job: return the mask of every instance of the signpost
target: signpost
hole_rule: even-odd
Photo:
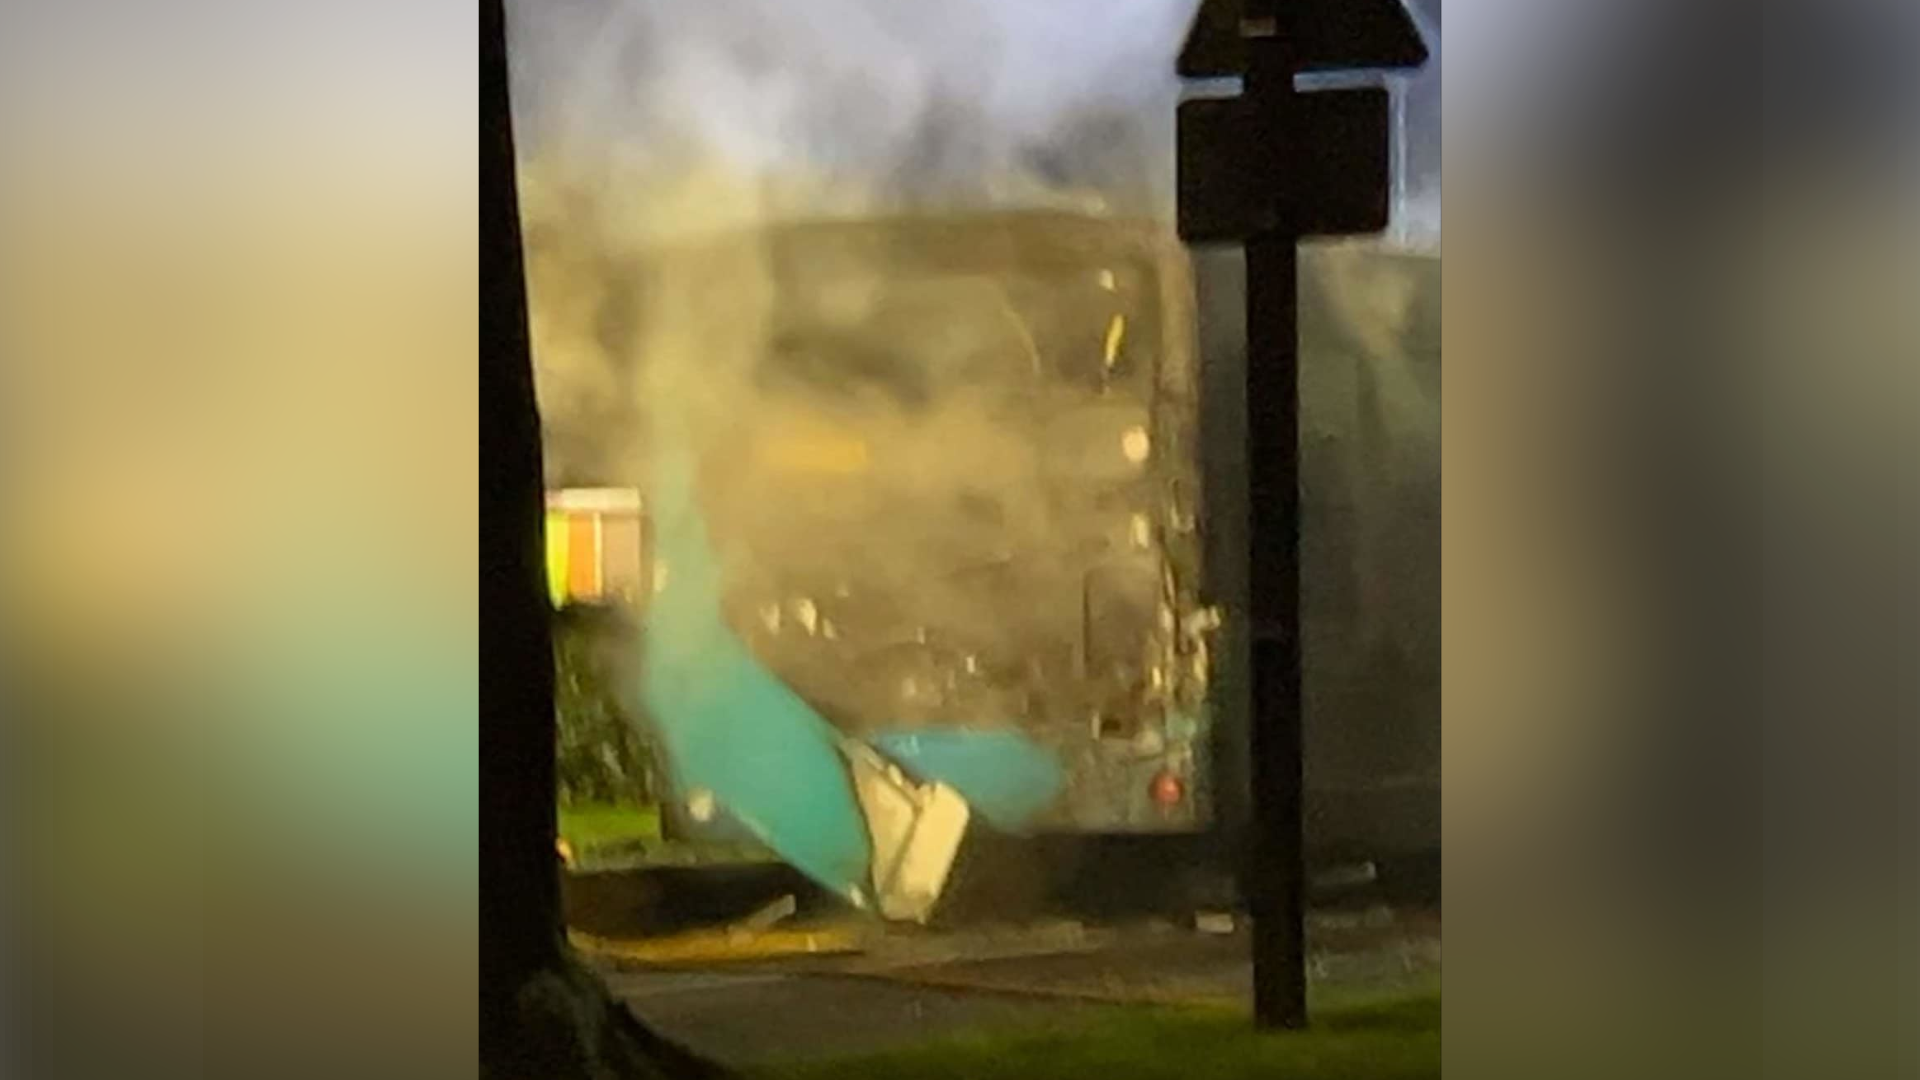
[[[1249,752],[1252,799],[1250,849],[1241,875],[1252,918],[1256,1026],[1294,1030],[1307,1024],[1299,576],[1297,245],[1302,237],[1379,233],[1389,226],[1392,190],[1391,96],[1378,86],[1302,93],[1295,84],[1302,73],[1416,67],[1428,56],[1410,16],[1396,0],[1206,0],[1180,61],[1183,77],[1241,77],[1239,97],[1188,101],[1178,112],[1179,232],[1191,243],[1241,241],[1246,257],[1247,417],[1245,456],[1250,509],[1249,604],[1252,680]]]

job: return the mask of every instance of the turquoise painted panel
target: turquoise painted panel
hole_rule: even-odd
[[[1056,798],[1064,783],[1064,771],[1055,755],[1015,730],[950,728],[893,732],[870,736],[868,742],[919,779],[949,784],[993,825],[1007,831],[1020,831]]]
[[[840,734],[756,659],[722,619],[720,570],[695,501],[692,467],[685,454],[669,451],[658,461],[651,501],[658,557],[666,576],[647,615],[638,694],[665,748],[678,791],[706,788],[720,805],[793,866],[838,894],[867,902],[871,843],[839,748]]]

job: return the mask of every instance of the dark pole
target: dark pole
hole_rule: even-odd
[[[510,109],[504,14],[501,0],[480,0],[479,419],[479,568],[480,878],[480,1017],[483,1040],[513,1037],[515,995],[533,976],[559,968],[562,958],[558,871],[554,845],[555,819],[553,661],[540,544],[544,498],[539,426],[534,396]]]
[[[1254,231],[1245,242],[1247,295],[1246,438],[1250,530],[1249,607],[1252,690],[1250,734],[1252,805],[1251,863],[1248,874],[1252,928],[1256,1026],[1294,1030],[1306,1026],[1305,877],[1302,812],[1303,767],[1299,585],[1297,254],[1299,229],[1287,181],[1297,156],[1292,59],[1285,39],[1269,36],[1249,39],[1243,95],[1258,116],[1262,136],[1248,152],[1261,160],[1253,167],[1280,184],[1272,226]]]
[[[1246,266],[1245,469],[1249,501],[1248,620],[1252,692],[1248,736],[1249,840],[1242,880],[1252,919],[1256,1025],[1294,1030],[1307,1024],[1301,662],[1297,252],[1302,236],[1377,234],[1391,222],[1390,98],[1378,87],[1298,93],[1295,78],[1301,72],[1415,68],[1426,60],[1427,50],[1400,0],[1205,0],[1179,61],[1182,75],[1241,75],[1244,83],[1237,99],[1188,101],[1180,107],[1179,231],[1191,242],[1242,240]]]

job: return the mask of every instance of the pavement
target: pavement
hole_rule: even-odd
[[[617,972],[606,976],[611,989],[654,1029],[710,1059],[733,1066],[819,1059],[902,1048],[942,1034],[972,1031],[1023,1031],[1067,1024],[1102,1007],[1090,1002],[1053,1002],[1037,1008],[1032,1000],[1013,996],[933,988],[860,977],[806,974],[647,973]]]
[[[1067,920],[937,931],[852,924],[781,927],[779,940],[836,942],[833,950],[796,951],[770,948],[756,953],[751,934],[719,932],[732,953],[689,951],[684,940],[666,953],[679,960],[645,960],[646,945],[589,941],[587,951],[614,991],[654,1028],[712,1059],[738,1066],[883,1051],[943,1036],[985,1032],[1003,1033],[1071,1026],[1105,1010],[1176,1005],[1249,1006],[1251,970],[1245,926],[1218,915],[1205,921],[1213,934],[1166,921],[1097,926]],[[1378,908],[1316,915],[1309,920],[1310,984],[1318,989],[1387,990],[1432,979],[1440,967],[1438,915]]]

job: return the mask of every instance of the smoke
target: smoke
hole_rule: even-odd
[[[1042,4],[1003,0],[962,4],[876,0],[732,0],[697,5],[664,0],[568,0],[519,4],[513,11],[517,121],[532,159],[657,178],[709,166],[778,190],[767,210],[800,216],[885,205],[1032,204],[1049,189],[1084,188],[1119,213],[1160,213],[1172,157],[1149,152],[1170,147],[1175,57],[1195,0],[1058,0]],[[1115,134],[1143,152],[1124,162],[1108,151]]]
[[[718,549],[732,621],[778,671],[814,700],[833,699],[836,717],[906,721],[913,697],[962,664],[980,685],[945,688],[1005,720],[1026,712],[1009,690],[1073,673],[1072,649],[1081,643],[1085,574],[1113,556],[1137,551],[1133,520],[1161,527],[1167,514],[1145,464],[1128,456],[1128,434],[1156,427],[1149,401],[1158,366],[1192,364],[1178,337],[1182,323],[1157,309],[1163,287],[1181,283],[1176,249],[1131,228],[1050,215],[775,228],[663,251],[638,276],[631,392],[637,407],[625,481],[648,487],[648,464],[663,445],[689,448],[700,465],[699,503]],[[1114,375],[1103,374],[1103,342],[1119,316],[1125,326]],[[873,657],[899,646],[897,671]],[[1140,622],[1142,639],[1155,623],[1151,606]]]
[[[1077,660],[1098,574],[1128,628],[1105,629],[1120,675],[1192,709],[1186,675],[1145,654],[1186,620],[1163,600],[1154,552],[1163,533],[1193,530],[1192,506],[1170,506],[1168,487],[1197,488],[1188,439],[1192,352],[1185,259],[1171,232],[1175,61],[1194,0],[938,3],[877,0],[573,3],[521,3],[511,28],[535,352],[551,483],[648,487],[665,448],[698,462],[697,500],[720,561],[729,622],[778,673],[838,721],[1073,718],[1074,731],[1131,689],[1104,685]]]
[[[725,410],[738,404],[717,376],[730,339],[752,334],[767,285],[752,243],[723,257],[724,240],[699,258],[726,262],[709,289],[695,286],[684,260],[667,276],[646,269],[661,251],[691,247],[778,221],[1049,207],[1124,218],[1171,219],[1175,57],[1196,0],[937,3],[887,0],[735,0],[698,4],[661,0],[559,0],[511,7],[513,74],[538,371],[552,482],[605,481],[628,469],[649,407],[682,411],[698,398]],[[641,336],[651,358],[700,355],[698,378],[667,387],[656,370],[644,395],[635,378]]]
[[[1376,241],[1319,243],[1303,249],[1301,292],[1301,409],[1309,437],[1303,444],[1303,488],[1310,502],[1303,521],[1302,562],[1310,783],[1327,788],[1377,786],[1384,777],[1430,783],[1439,771],[1439,545],[1441,401],[1440,370],[1440,259]],[[1391,828],[1383,816],[1371,821],[1350,821],[1332,828]]]

